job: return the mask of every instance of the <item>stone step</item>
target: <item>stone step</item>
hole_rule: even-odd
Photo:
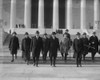
[[[26,62],[20,57],[22,56],[18,56],[17,59],[16,58],[14,62],[11,62],[11,56],[0,56],[0,64],[26,64]],[[68,57],[67,61],[62,60],[62,58],[61,57],[57,57],[56,62],[56,64],[60,64],[63,65],[61,64],[70,65],[75,65],[76,63],[75,59],[71,57],[71,58]],[[95,62],[94,63],[92,62],[90,57],[86,57],[86,61],[84,61],[86,62],[82,61],[82,64],[87,65],[100,65],[100,58],[98,57],[95,58]],[[50,64],[50,60],[48,56],[47,59],[47,61],[45,62],[43,62],[42,57],[40,57],[39,62],[39,64],[45,64],[43,65],[48,64],[49,65]],[[30,64],[33,64],[33,61],[31,57]]]
[[[2,48],[3,39],[2,41],[3,38],[3,32],[1,27],[0,30],[0,46],[1,50]]]

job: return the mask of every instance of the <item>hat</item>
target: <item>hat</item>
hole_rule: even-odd
[[[67,28],[66,31],[69,31]]]
[[[52,35],[56,35],[56,33],[54,32],[52,32]]]
[[[78,31],[76,35],[80,35],[80,33]]]
[[[28,35],[28,32],[25,32],[25,35]]]
[[[44,33],[44,35],[47,35],[47,33]]]
[[[18,33],[15,32],[11,33],[16,35]]]
[[[93,32],[93,34],[96,34],[96,32]]]
[[[86,35],[85,31],[83,34],[84,35]]]
[[[36,30],[36,34],[39,34],[41,32],[37,31]]]

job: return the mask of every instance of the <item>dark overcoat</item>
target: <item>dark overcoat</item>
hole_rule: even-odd
[[[28,38],[24,38],[22,41],[22,50],[26,52],[26,51],[30,51],[31,38],[27,37]]]
[[[17,54],[17,50],[19,49],[19,42],[18,37],[14,36],[10,39],[9,48],[10,52],[11,50],[11,54]]]
[[[25,38],[23,38],[21,42],[21,50],[24,51],[25,50],[24,46]]]
[[[59,48],[59,42],[58,38],[53,39],[51,36],[50,41],[50,49],[49,47],[50,53],[50,57],[57,57],[57,51]]]
[[[99,45],[98,41],[98,37],[96,36],[91,36],[89,40],[89,43],[91,47],[94,47],[90,49],[90,51],[94,51],[97,52],[98,50],[98,43]],[[94,48],[94,49],[93,50],[93,48]]]
[[[88,48],[89,44],[89,41],[87,37],[86,38],[82,38],[83,46],[83,52],[86,53],[84,52],[88,53],[89,47]]]
[[[43,40],[43,50],[42,48],[43,52],[44,53],[45,53],[49,51],[50,41],[47,37],[46,40],[44,37]]]
[[[40,36],[37,40],[36,36],[32,38],[31,43],[31,47],[30,48],[32,52],[32,56],[35,57],[39,57],[40,55],[41,50],[43,49],[43,42],[41,37]]]
[[[79,39],[75,38],[73,43],[73,47],[75,52],[75,56],[76,54],[80,56],[82,55],[83,47],[83,43],[81,38]]]

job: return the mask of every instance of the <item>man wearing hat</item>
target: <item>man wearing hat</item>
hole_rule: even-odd
[[[90,52],[91,50],[92,58],[93,63],[95,59],[94,58],[97,51],[98,53],[98,37],[96,36],[96,32],[93,32],[93,34],[89,39],[89,44],[91,47]]]
[[[17,35],[16,37],[17,33],[15,32],[12,33],[12,38],[10,40],[9,47],[10,53],[11,51],[12,58],[11,62],[15,61],[14,60],[14,54],[16,59],[17,59],[17,51],[19,48],[19,41]]]
[[[85,57],[88,53],[89,40],[88,40],[86,32],[85,34],[84,32],[82,37],[83,47],[83,59],[85,62]]]
[[[82,39],[80,38],[80,34],[81,33],[77,32],[76,37],[74,40],[73,45],[73,47],[75,54],[77,67],[81,66],[79,67],[83,66],[81,64],[82,55],[83,45]]]
[[[68,52],[70,48],[70,39],[69,39],[67,34],[65,33],[63,36],[63,38],[60,43],[60,50],[62,57],[63,60],[63,56],[65,61],[67,60]]]
[[[46,32],[43,36],[43,47],[42,51],[43,57],[43,61],[46,61],[47,54],[49,50],[49,40],[47,36],[47,34]]]
[[[36,65],[37,68],[38,66],[38,64],[40,53],[41,52],[43,47],[43,43],[42,39],[39,34],[39,31],[36,31],[36,35],[32,38],[31,43],[31,48],[30,48],[32,52],[33,62],[34,67]]]
[[[50,47],[49,48],[50,52],[50,56],[51,66],[53,65],[53,67],[55,67],[55,63],[57,55],[57,52],[59,48],[59,41],[57,37],[56,39],[56,33],[54,32],[52,32],[52,35],[50,39]]]
[[[67,30],[66,28],[65,33],[68,37],[70,40],[70,36],[68,28]]]
[[[29,35],[27,31],[25,34],[25,38],[21,41],[23,41],[22,44],[22,50],[24,53],[25,60],[27,63],[28,64],[29,64],[30,58],[30,50],[31,38],[30,39]]]

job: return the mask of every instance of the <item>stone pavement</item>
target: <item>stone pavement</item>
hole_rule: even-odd
[[[76,67],[75,62],[73,58],[68,58],[68,62],[64,62],[64,61],[59,58],[61,57],[59,57],[57,62],[56,67],[51,67],[49,64],[49,59],[48,62],[46,64],[42,64],[42,61],[39,62],[39,67],[36,67],[31,64],[29,65],[25,64],[25,63],[21,58],[21,52],[19,51],[18,59],[14,62],[12,63],[10,62],[11,58],[11,57],[8,50],[4,50],[4,52],[0,52],[0,80],[100,80],[100,56],[99,54],[97,58],[96,56],[96,60],[94,64],[91,60],[92,59],[88,57],[85,59],[87,59],[86,63],[82,61],[83,66],[81,67],[76,68],[78,67]]]
[[[78,68],[74,65],[57,65],[57,67],[52,67],[48,65],[39,65],[39,67],[34,67],[33,65],[19,64],[5,64],[1,65],[0,63],[0,69],[1,67],[0,74],[0,80],[43,80],[41,79],[46,80],[52,80],[50,79],[55,80],[100,80],[100,65],[84,65],[83,67],[79,68]]]

